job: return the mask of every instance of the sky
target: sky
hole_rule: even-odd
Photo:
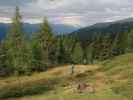
[[[11,22],[11,19],[14,13],[14,10],[16,6],[19,6],[20,8],[21,13],[25,22],[34,23],[39,23],[41,22],[43,17],[46,16],[51,23],[59,24],[63,24],[77,26],[86,26],[101,22],[107,22],[124,19],[124,18],[133,17],[133,0],[0,0],[0,22],[4,22],[7,23]]]

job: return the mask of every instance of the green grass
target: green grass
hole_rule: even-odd
[[[133,98],[133,55],[131,52],[130,54],[126,54],[121,56],[116,57],[111,60],[106,61],[102,63],[102,67],[99,69],[102,70],[108,77],[108,79],[110,79],[112,89],[115,93],[120,94],[121,94],[128,97],[129,98]]]
[[[103,67],[102,68],[101,67],[102,71],[107,72],[107,74],[111,75],[115,76],[113,75],[118,75],[118,74],[122,76],[123,76],[123,78],[127,76],[129,78],[133,78],[133,54],[128,54],[120,56],[114,58],[111,60],[106,61],[102,63]]]
[[[38,76],[37,78],[36,76],[36,79],[31,78],[35,76],[34,75],[30,77],[18,77],[17,79],[17,77],[13,79],[5,80],[2,81],[1,79],[0,88],[0,98],[18,97],[20,96],[31,95],[41,93],[47,91],[48,91],[54,88],[54,86],[53,88],[54,84],[56,84],[58,80],[58,78],[55,79],[54,77],[50,78],[52,77],[45,77],[45,79]]]
[[[128,98],[131,98],[133,93],[133,54],[128,54],[120,56],[114,58],[110,60],[105,61],[97,65],[77,65],[75,74],[72,77],[70,74],[69,68],[68,66],[64,66],[56,68],[53,69],[46,72],[40,73],[36,73],[30,76],[12,77],[5,79],[0,79],[0,99],[3,98],[13,98],[13,100],[16,98],[19,100],[71,100],[131,100]],[[94,86],[96,90],[95,94],[89,93],[88,92],[78,93],[76,89],[79,82],[80,83],[81,81],[90,84]]]
[[[85,72],[81,73],[80,74],[80,70],[77,70],[74,76],[71,77],[69,72],[67,66],[65,67],[52,69],[52,70],[42,73],[38,73],[34,74],[31,76],[12,77],[11,78],[3,79],[0,80],[0,100],[2,97],[2,99],[6,98],[17,97],[29,95],[39,94],[45,92],[49,92],[47,91],[53,90],[57,87],[62,87],[67,86],[73,82],[77,82],[82,79],[85,80],[89,75],[89,78],[92,73],[88,72],[84,73]],[[88,70],[89,69],[84,67],[84,70]],[[80,69],[80,68],[81,67],[77,68]]]
[[[88,93],[87,92],[81,93],[73,92],[73,91],[62,88],[57,87],[59,88],[58,89],[53,91],[50,91],[50,92],[39,95],[32,96],[26,97],[21,98],[20,100],[129,100],[123,96],[119,95],[117,95],[110,89],[105,89],[95,93],[96,94]]]

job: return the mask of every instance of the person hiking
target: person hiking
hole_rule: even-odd
[[[72,76],[74,73],[75,65],[73,63],[70,67],[70,72]]]

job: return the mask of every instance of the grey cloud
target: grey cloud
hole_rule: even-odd
[[[0,0],[0,5],[3,6],[18,6],[25,5],[27,3],[33,2],[35,0]]]
[[[14,7],[14,6],[19,5],[23,14],[23,16],[39,16],[37,17],[47,16],[53,20],[58,18],[56,17],[63,17],[76,16],[80,16],[81,23],[82,25],[86,25],[93,24],[97,22],[101,22],[107,20],[119,18],[124,18],[127,16],[131,15],[133,11],[133,1],[131,0],[92,0],[70,0],[72,1],[66,0],[0,0],[0,16],[4,15],[8,16],[6,15],[10,16],[13,11]],[[9,9],[10,8],[12,9]],[[117,17],[118,16],[120,17]]]

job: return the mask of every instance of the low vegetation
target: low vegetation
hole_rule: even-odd
[[[53,90],[56,88],[54,87],[65,86],[71,84],[71,82],[75,82],[80,80],[81,78],[84,79],[85,79],[87,76],[88,78],[87,73],[83,73],[83,72],[88,70],[87,68],[83,70],[84,69],[80,70],[83,67],[77,67],[79,68],[76,72],[77,74],[73,77],[68,76],[70,75],[69,70],[67,73],[67,67],[62,67],[64,68],[59,68],[53,69],[47,72],[42,73],[34,74],[31,76],[25,76],[13,77],[5,79],[1,79],[0,82],[0,98],[4,98],[17,97],[28,95],[38,94],[39,92],[39,94],[46,91],[47,92],[51,90]],[[83,71],[81,74],[80,71]]]
[[[132,63],[133,58],[133,54],[131,53],[128,54],[116,57],[114,59],[103,62],[102,65],[104,67],[99,68],[104,72],[105,72],[108,77],[108,80],[109,78],[112,86],[112,89],[115,93],[120,94],[121,94],[128,97],[128,98],[132,98],[128,100],[132,100],[133,98],[133,61]]]
[[[123,67],[122,63],[124,64],[128,62],[128,63],[132,63],[130,59],[128,60],[125,58],[130,56],[132,60],[132,54],[128,54],[118,57],[117,57],[113,60],[103,62],[101,65],[77,65],[75,71],[74,75],[70,74],[69,66],[68,65],[52,69],[46,72],[38,73],[34,73],[34,74],[30,76],[26,76],[12,77],[0,80],[0,90],[4,92],[0,92],[0,98],[8,98],[20,100],[37,100],[35,99],[44,100],[56,99],[67,100],[86,100],[90,99],[97,100],[113,100],[111,99],[118,100],[131,100],[128,98],[131,98],[130,93],[132,96],[131,90],[132,90],[129,84],[124,85],[124,84],[130,81],[131,82],[130,78],[129,77],[127,82],[127,78],[122,74],[118,74],[120,73],[118,71],[117,74],[110,73],[111,69],[105,69],[106,65],[108,67],[112,65],[110,64],[117,63]],[[78,92],[77,88],[78,84],[84,82],[95,87],[95,93],[84,92],[80,93]],[[123,60],[123,62],[118,63],[118,60]],[[126,86],[127,87],[123,87],[123,85]],[[100,70],[103,69],[104,69],[104,70]],[[117,76],[120,75],[119,77]],[[125,93],[128,92],[127,94]]]

